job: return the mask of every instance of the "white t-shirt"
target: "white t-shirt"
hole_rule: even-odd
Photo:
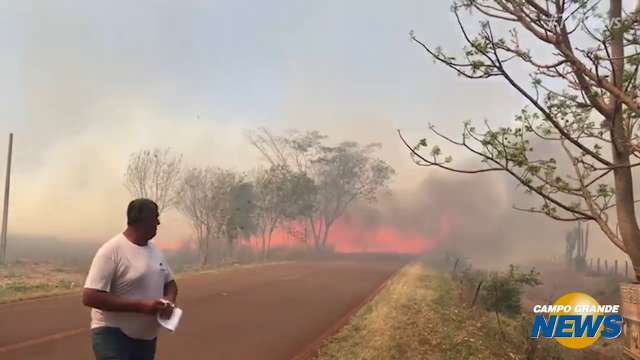
[[[133,299],[159,299],[163,297],[164,285],[174,279],[173,274],[160,250],[151,243],[145,246],[136,245],[127,239],[123,234],[119,234],[101,246],[94,258],[85,282],[84,288],[102,290],[121,297]],[[93,308],[91,312],[91,328],[106,326],[119,328],[130,338],[151,340],[157,336],[159,325],[155,316],[138,313],[126,312],[111,312]]]

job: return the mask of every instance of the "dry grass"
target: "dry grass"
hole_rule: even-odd
[[[70,267],[60,266],[44,262],[18,262],[8,267],[0,267],[0,303],[10,302],[39,297],[55,295],[76,291],[82,284],[84,280],[84,273],[78,270]]]
[[[459,307],[456,298],[452,283],[443,275],[428,271],[424,264],[416,263],[402,270],[386,289],[352,319],[351,323],[346,326],[323,347],[318,356],[319,360],[360,359],[398,360],[411,359],[449,359],[453,360],[468,359],[502,359],[517,358],[510,355],[500,347],[492,345],[495,337],[487,339],[483,324],[490,320]]]
[[[436,346],[435,341],[429,334],[435,332],[438,325],[430,306],[433,293],[426,285],[430,277],[419,263],[404,268],[396,277],[372,302],[361,309],[347,326],[343,328],[320,352],[319,359],[373,359],[438,359],[433,350]]]
[[[361,309],[347,326],[325,343],[318,356],[319,360],[366,359],[380,360],[431,359],[456,360],[471,359],[487,360],[500,359],[623,359],[620,341],[599,341],[596,346],[585,350],[577,351],[566,349],[551,339],[529,340],[532,316],[528,311],[514,318],[501,317],[504,334],[498,328],[495,314],[479,309],[469,309],[469,304],[460,297],[460,290],[448,275],[431,271],[422,263],[416,263],[404,269],[372,302]]]

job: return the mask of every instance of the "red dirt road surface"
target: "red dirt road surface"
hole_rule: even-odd
[[[287,360],[307,353],[325,335],[380,287],[385,281],[410,260],[408,257],[392,255],[348,255],[331,260],[296,262],[239,269],[228,272],[195,275],[179,280],[180,293],[178,302],[184,313],[180,326],[174,334],[163,332],[159,339],[157,360],[178,359],[225,359],[280,359]],[[23,360],[92,359],[89,332],[89,311],[82,306],[79,294],[0,305],[0,360]]]

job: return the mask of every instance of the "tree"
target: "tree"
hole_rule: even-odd
[[[262,127],[255,130],[247,131],[246,136],[248,140],[271,166],[281,166],[299,174],[303,178],[311,179],[306,184],[307,190],[301,189],[309,196],[317,196],[317,191],[312,173],[319,158],[323,155],[326,148],[323,143],[327,136],[317,131],[308,131],[302,132],[292,129],[286,131],[283,135],[275,134],[267,128]],[[313,213],[303,215],[302,219],[296,219],[285,224],[288,233],[300,239],[304,244],[308,244],[309,236],[312,232],[308,218],[312,217]],[[318,210],[315,197],[312,201],[312,209]]]
[[[169,148],[163,149],[156,148],[152,150],[141,150],[130,155],[129,163],[124,177],[125,186],[133,197],[140,198],[149,198],[157,203],[161,213],[174,204],[176,186],[179,180],[182,164],[182,156],[173,154]]]
[[[464,77],[471,79],[502,78],[529,103],[515,118],[515,125],[493,129],[487,121],[482,130],[465,121],[460,140],[450,137],[430,126],[435,136],[450,144],[460,147],[481,159],[484,166],[474,169],[455,167],[450,156],[444,156],[439,146],[433,146],[428,154],[424,151],[428,144],[424,138],[413,147],[399,134],[418,165],[433,166],[460,173],[504,172],[514,178],[527,193],[535,194],[541,203],[533,207],[519,210],[543,214],[559,221],[594,221],[614,245],[629,255],[637,277],[640,281],[640,230],[636,219],[632,169],[640,164],[640,144],[637,129],[640,112],[638,73],[640,66],[640,37],[637,27],[640,17],[637,8],[630,14],[624,11],[621,0],[461,0],[454,3],[452,9],[467,45],[461,56],[451,56],[441,49],[428,46],[411,33],[411,39],[435,59]],[[562,173],[555,157],[539,155],[533,144],[544,144],[547,149],[556,146],[567,160],[570,173]],[[471,35],[460,14],[465,10],[477,12],[483,19],[477,34]],[[531,83],[519,81],[512,71],[517,66],[530,70]],[[496,23],[515,26],[503,35],[496,32]],[[617,219],[619,235],[609,219],[613,210]],[[529,49],[524,42],[534,42]]]
[[[375,201],[380,192],[387,189],[389,183],[395,172],[391,167],[382,160],[371,155],[380,148],[381,144],[371,144],[362,146],[355,142],[344,142],[334,147],[325,147],[323,156],[316,160],[313,174],[318,189],[317,210],[308,216],[311,230],[315,240],[316,248],[325,247],[332,226],[338,218],[342,216],[350,205],[356,200]]]
[[[328,137],[317,131],[310,131],[302,132],[293,129],[286,131],[284,135],[278,135],[273,133],[267,128],[262,127],[252,131],[247,131],[246,136],[249,141],[261,154],[270,165],[274,165],[285,166],[291,170],[300,173],[311,173],[314,162],[321,157],[325,148],[322,143]]]
[[[300,132],[292,129],[284,135],[273,134],[267,129],[262,128],[248,134],[249,140],[261,153],[267,161],[273,165],[284,166],[312,179],[316,189],[315,206],[307,214],[307,227],[313,237],[316,249],[326,246],[331,227],[339,217],[343,215],[347,208],[357,200],[374,201],[378,193],[387,189],[389,183],[395,172],[387,163],[372,154],[381,148],[380,144],[361,145],[356,142],[344,142],[334,146],[325,145],[326,136],[316,131]]]
[[[312,180],[306,174],[291,171],[286,165],[274,165],[258,173],[254,182],[256,195],[255,226],[262,243],[262,257],[267,259],[270,248],[272,235],[275,229],[286,221],[292,221],[309,214],[313,211],[316,191]]]
[[[261,250],[262,258],[265,259],[268,255],[272,234],[283,216],[283,205],[287,195],[283,182],[284,174],[284,167],[278,166],[271,166],[271,167],[258,173],[254,181],[256,194],[256,208],[255,219],[256,231],[261,241]]]
[[[287,190],[289,195],[286,199],[283,222],[283,226],[289,235],[300,241],[306,246],[308,245],[307,228],[307,219],[317,211],[318,189],[313,179],[308,176],[306,172],[292,171],[287,178]]]
[[[210,170],[204,169],[193,168],[187,170],[178,188],[178,198],[177,205],[178,209],[184,216],[188,218],[196,234],[196,238],[201,259],[200,260],[201,266],[207,265],[209,257],[210,218],[208,204],[210,195],[207,190],[210,179]]]
[[[220,256],[222,245],[218,241],[235,235],[233,226],[234,210],[234,202],[232,198],[234,191],[240,187],[243,182],[242,176],[232,171],[214,167],[209,167],[202,169],[194,168],[187,171],[178,189],[178,210],[189,219],[195,231],[201,257],[201,266],[208,265],[211,252],[211,243],[214,242],[215,255]]]
[[[224,232],[228,247],[230,256],[231,256],[237,239],[242,238],[249,240],[256,231],[255,219],[254,219],[256,207],[256,196],[253,183],[244,181],[238,183],[231,189],[230,196],[230,204],[229,208],[231,212],[224,227]]]
[[[511,316],[519,314],[521,310],[521,299],[522,291],[524,286],[536,286],[542,284],[539,278],[540,274],[533,269],[527,273],[520,272],[516,266],[510,265],[509,271],[505,272],[491,272],[483,282],[480,294],[480,302],[486,310],[495,313],[499,328],[504,338],[504,334],[500,318],[500,314]]]

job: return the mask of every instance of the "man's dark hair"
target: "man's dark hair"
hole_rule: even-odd
[[[128,206],[127,211],[127,224],[131,225],[138,224],[146,219],[158,217],[158,205],[153,201],[149,199],[144,198],[140,198],[131,201]]]

